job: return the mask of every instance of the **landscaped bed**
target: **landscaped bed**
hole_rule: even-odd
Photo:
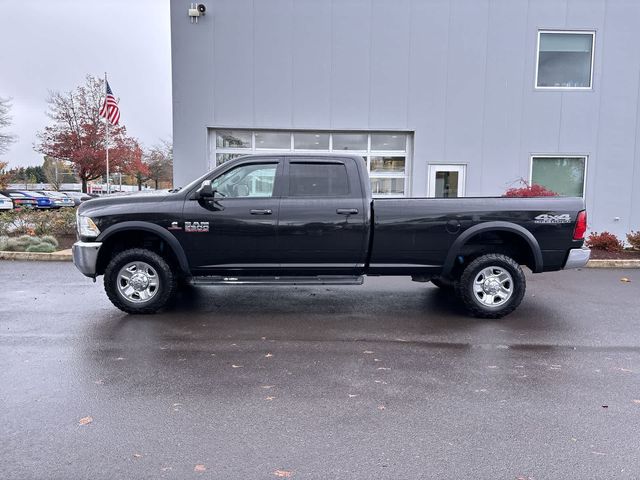
[[[48,253],[70,248],[75,240],[75,208],[64,208],[59,210],[33,210],[23,209],[0,213],[0,251],[27,252],[35,252]]]

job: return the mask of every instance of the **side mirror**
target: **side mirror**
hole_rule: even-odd
[[[213,198],[215,194],[216,190],[211,186],[211,180],[204,180],[199,188],[196,192],[198,198],[202,199],[203,198]]]

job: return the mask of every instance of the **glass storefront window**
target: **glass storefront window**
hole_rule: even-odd
[[[405,170],[405,157],[395,156],[373,156],[369,158],[370,164],[370,172],[375,173],[403,173]]]
[[[532,174],[531,183],[540,185],[562,196],[573,196],[582,197],[584,193],[585,167],[586,160],[585,157],[532,157]]]
[[[287,132],[256,132],[255,135],[256,149],[272,149],[291,150],[291,134]]]
[[[246,155],[246,153],[241,154],[227,153],[220,153],[216,154],[216,165],[220,165],[228,161],[241,156]]]
[[[373,195],[391,195],[400,196],[404,195],[404,190],[405,178],[371,178],[371,187]]]
[[[252,134],[250,131],[232,130],[218,130],[216,137],[216,148],[252,148]]]
[[[299,150],[329,150],[329,133],[310,133],[294,132],[294,149]]]
[[[276,154],[297,151],[301,152],[352,153],[363,159],[363,164],[372,178],[373,196],[403,196],[409,193],[405,191],[406,177],[409,170],[411,159],[409,145],[411,134],[404,132],[330,131],[307,130],[303,131],[230,129],[210,130],[211,162],[211,168],[243,155],[254,153]]]
[[[357,150],[364,151],[368,150],[368,134],[364,133],[333,133],[333,151],[348,150]]]
[[[406,151],[406,135],[397,133],[373,133],[371,136],[371,150],[382,151]]]

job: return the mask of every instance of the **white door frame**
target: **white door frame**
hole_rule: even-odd
[[[458,197],[465,197],[466,173],[466,164],[429,164],[428,169],[428,197],[435,197],[435,191],[436,173],[437,171],[458,172]]]

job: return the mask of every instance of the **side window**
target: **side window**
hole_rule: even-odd
[[[347,171],[344,164],[332,163],[297,163],[291,162],[289,168],[289,197],[309,196],[316,197],[327,197],[344,196],[349,194],[349,189]]]
[[[250,164],[237,167],[223,174],[212,181],[212,187],[228,198],[257,197],[272,197],[274,188],[277,168],[277,163],[271,164]]]

